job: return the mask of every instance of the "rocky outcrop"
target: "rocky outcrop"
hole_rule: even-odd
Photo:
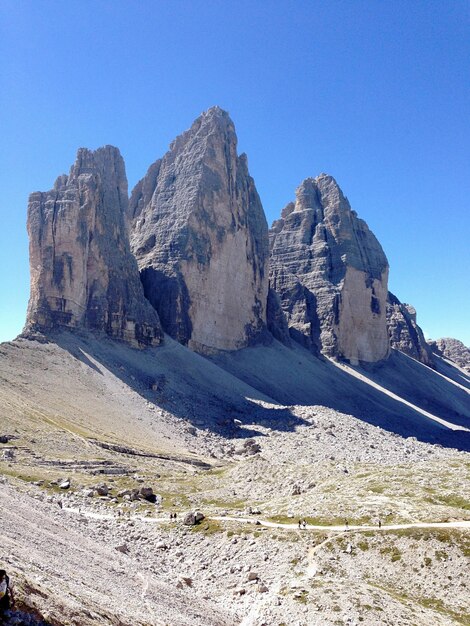
[[[280,297],[272,288],[269,287],[267,303],[267,326],[269,331],[275,339],[288,346],[291,346],[291,339],[286,317],[282,308]]]
[[[428,343],[431,350],[436,354],[452,361],[460,367],[470,373],[470,349],[459,340],[452,338],[441,338],[435,341],[431,340]]]
[[[426,342],[424,335],[416,320],[416,310],[411,305],[400,302],[396,296],[389,291],[387,302],[387,321],[391,347],[396,349],[421,362],[431,367],[434,366],[431,349]]]
[[[82,328],[101,331],[137,346],[159,344],[162,336],[158,315],[145,298],[135,258],[131,254],[125,220],[128,203],[127,182],[123,160],[117,148],[106,146],[95,151],[80,149],[69,175],[60,176],[51,191],[30,194],[27,225],[30,242],[31,291],[25,330],[26,334],[37,331],[46,332],[57,327]]]
[[[296,191],[296,201],[288,204],[282,212],[281,219],[275,222],[270,232],[271,262],[270,274],[271,286],[279,295],[292,337],[314,351],[320,351],[328,355],[346,359],[353,363],[380,361],[388,356],[389,346],[386,318],[388,263],[381,246],[365,222],[357,217],[334,179],[325,173],[315,178],[307,178]]]
[[[180,342],[202,352],[214,350],[235,350],[251,344],[268,335],[266,328],[266,313],[268,286],[268,230],[262,206],[253,181],[249,174],[245,155],[238,156],[235,129],[229,115],[217,106],[200,115],[191,128],[176,139],[165,156],[151,166],[146,175],[133,190],[128,213],[132,224],[131,247],[138,261],[146,296],[158,311],[164,330]]]

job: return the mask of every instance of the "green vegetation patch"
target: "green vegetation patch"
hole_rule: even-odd
[[[224,529],[219,521],[213,520],[204,519],[199,523],[191,527],[191,531],[195,533],[202,533],[206,535],[211,535],[224,532]]]

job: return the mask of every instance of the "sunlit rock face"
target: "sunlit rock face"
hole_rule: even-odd
[[[316,178],[307,178],[297,189],[295,202],[288,204],[270,230],[271,263],[270,270],[271,286],[279,295],[292,337],[313,351],[348,360],[352,363],[380,361],[389,355],[389,347],[386,314],[388,263],[381,246],[365,222],[357,217],[334,179],[330,175],[322,174]]]
[[[416,310],[411,305],[400,302],[396,296],[389,291],[387,303],[387,320],[391,347],[396,349],[429,366],[434,367],[431,347],[427,343],[423,333],[416,320]]]
[[[198,351],[237,350],[267,338],[266,317],[268,286],[268,229],[262,206],[253,181],[248,172],[246,155],[237,156],[237,137],[229,114],[215,106],[201,115],[186,132],[176,138],[163,158],[152,165],[132,192],[129,207],[129,217],[132,231],[131,247],[138,261],[146,296],[158,311],[164,330],[180,342]]]
[[[106,146],[95,151],[80,149],[69,175],[60,176],[51,191],[30,194],[27,226],[30,243],[31,290],[25,332],[45,332],[57,328],[83,328],[103,332],[114,338],[123,340],[135,346],[158,345],[163,337],[158,316],[144,296],[136,261],[130,250],[125,214],[128,208],[127,182],[124,163],[118,149],[111,146]]]
[[[441,338],[436,340],[430,340],[427,342],[433,354],[449,359],[455,363],[460,367],[470,373],[470,349],[462,342],[454,338]]]

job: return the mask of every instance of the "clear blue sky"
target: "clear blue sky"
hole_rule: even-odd
[[[12,339],[23,327],[29,289],[28,248],[25,226],[28,193],[50,189],[57,175],[68,170],[79,146],[95,148],[108,143],[119,147],[125,159],[130,189],[175,136],[187,128],[200,112],[217,103],[230,112],[237,128],[240,151],[246,152],[269,222],[276,218],[303,178],[325,172],[334,175],[356,211],[366,220],[382,244],[390,262],[390,288],[401,300],[412,303],[418,310],[418,321],[430,337],[455,336],[470,345],[470,4],[466,0],[311,1],[107,0],[0,0],[0,105],[2,124],[0,147],[0,340]]]

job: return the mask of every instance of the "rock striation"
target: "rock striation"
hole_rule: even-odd
[[[444,357],[454,362],[460,367],[470,373],[470,348],[469,348],[459,340],[452,338],[441,338],[434,341],[430,340],[428,344],[431,350],[436,354]]]
[[[271,286],[279,295],[282,308],[287,318],[291,337],[315,352],[320,351],[327,355],[346,359],[353,363],[379,361],[387,357],[389,353],[386,313],[388,262],[379,243],[364,221],[359,219],[334,179],[330,175],[322,174],[318,177],[305,179],[296,191],[296,200],[286,206],[270,231],[271,266],[270,271]]]
[[[269,244],[267,223],[253,179],[249,175],[246,156],[237,154],[237,139],[233,123],[227,113],[218,107],[213,107],[199,117],[190,128],[175,140],[163,158],[155,162],[132,192],[129,207],[132,250],[137,259],[146,296],[158,312],[164,329],[171,336],[191,348],[202,352],[243,348],[269,336],[266,325]]]
[[[57,327],[82,328],[101,331],[136,346],[155,345],[160,343],[162,336],[158,315],[145,298],[136,261],[131,253],[124,215],[128,208],[128,193],[124,162],[117,148],[106,146],[95,151],[80,149],[69,174],[60,176],[51,191],[30,194],[27,226],[30,243],[31,292],[28,309],[25,333],[46,332]]]
[[[423,333],[417,322],[416,310],[411,305],[400,302],[396,296],[389,291],[387,301],[387,320],[391,347],[396,349],[421,362],[431,367],[435,367],[432,355],[432,351],[426,341]]]

